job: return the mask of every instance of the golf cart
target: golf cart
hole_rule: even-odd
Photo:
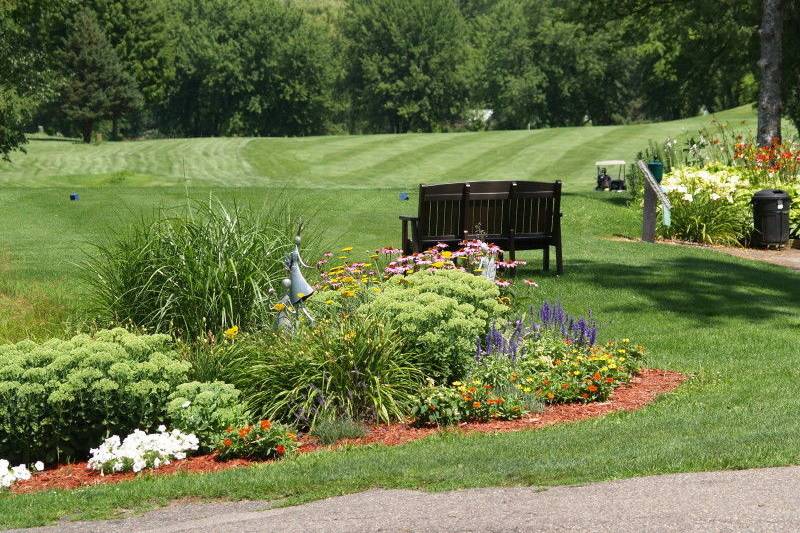
[[[595,190],[602,191],[611,191],[620,192],[626,190],[625,175],[626,162],[622,160],[605,160],[596,162],[596,170],[597,184]],[[616,169],[616,177],[608,173],[609,168],[613,174]],[[615,169],[610,167],[616,167]]]

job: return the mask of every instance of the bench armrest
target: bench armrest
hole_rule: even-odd
[[[415,222],[419,220],[418,217],[412,216],[400,215],[399,218],[401,221],[406,222],[412,221]]]
[[[413,252],[418,244],[418,217],[401,215],[400,218],[402,227],[401,240],[401,248],[406,256],[407,255]],[[408,228],[409,222],[411,225],[411,232]]]

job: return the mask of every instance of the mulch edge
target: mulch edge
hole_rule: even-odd
[[[630,382],[615,389],[607,402],[559,404],[548,405],[541,413],[533,413],[518,420],[463,423],[455,428],[424,427],[417,428],[404,423],[374,426],[363,438],[345,439],[333,445],[323,446],[308,438],[303,437],[298,453],[303,454],[346,447],[370,445],[396,446],[415,441],[441,432],[478,433],[500,433],[538,429],[554,425],[598,418],[614,412],[638,410],[650,404],[663,394],[673,391],[688,379],[687,375],[674,371],[654,369],[642,369]],[[98,473],[87,469],[85,462],[65,465],[34,474],[30,480],[16,483],[10,490],[15,494],[26,494],[58,489],[74,489],[106,484],[111,484],[137,478],[141,475],[152,476],[172,475],[178,473],[209,473],[259,464],[267,464],[275,461],[252,461],[241,459],[224,462],[217,461],[214,455],[202,455],[175,462],[157,470],[138,474],[130,472],[102,476]]]

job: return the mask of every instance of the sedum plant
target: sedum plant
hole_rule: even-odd
[[[478,276],[456,270],[446,271],[421,271],[405,277],[393,277],[386,285],[385,289],[372,300],[359,308],[358,313],[363,316],[380,316],[392,322],[402,337],[404,349],[413,354],[415,363],[425,375],[440,383],[462,378],[474,353],[476,340],[485,333],[491,320],[506,313],[509,309],[499,302],[499,289],[490,281]]]
[[[167,399],[174,388],[185,381],[190,365],[180,359],[168,335],[138,335],[118,328],[99,331],[92,335],[82,334],[67,340],[52,339],[41,344],[29,341],[0,346],[0,456],[24,462],[42,458],[47,462],[84,458],[90,449],[109,434],[127,434],[136,429],[152,429],[162,423],[166,416]]]
[[[175,391],[170,395],[167,410],[167,416],[174,427],[188,433],[196,435],[199,440],[200,449],[204,451],[212,451],[216,446],[226,428],[243,424],[247,419],[247,412],[244,406],[240,401],[240,392],[232,385],[217,381],[210,383],[194,381],[179,385]]]

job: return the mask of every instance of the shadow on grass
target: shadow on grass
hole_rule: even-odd
[[[575,260],[571,262],[571,280],[610,289],[635,293],[639,298],[632,299],[620,298],[616,309],[623,312],[642,312],[641,296],[658,308],[708,324],[732,318],[763,321],[774,320],[773,326],[800,327],[800,275],[790,270],[763,265],[734,261],[724,257],[714,258],[709,251],[709,257],[682,256],[671,259],[653,259],[642,265],[628,265],[590,260]]]

